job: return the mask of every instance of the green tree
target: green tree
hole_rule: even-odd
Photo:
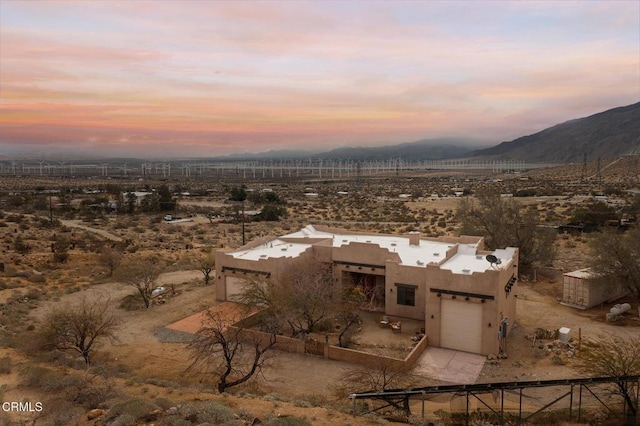
[[[610,230],[595,234],[590,242],[592,254],[590,265],[594,277],[590,279],[595,285],[607,287],[613,285],[621,285],[637,298],[640,298],[640,228],[636,228],[623,234]]]
[[[19,235],[15,238],[13,245],[13,249],[18,253],[24,256],[24,255],[28,254],[31,250],[31,246],[24,242],[23,238]]]
[[[159,203],[159,207],[161,211],[173,211],[175,208],[175,202],[173,198],[173,195],[167,185],[161,185],[158,190]]]
[[[103,265],[108,269],[108,276],[111,277],[116,269],[119,267],[123,258],[124,254],[123,250],[119,246],[114,246],[104,245],[100,251],[99,256],[99,262]]]
[[[52,243],[53,258],[56,263],[65,263],[68,259],[69,253],[68,253],[70,242],[67,238],[62,236],[58,236],[53,244]]]
[[[263,208],[260,213],[256,216],[255,220],[260,221],[279,221],[281,217],[286,217],[287,215],[286,208],[271,204],[266,204]]]
[[[247,194],[244,185],[239,187],[238,186],[234,187],[231,189],[230,200],[232,201],[241,202],[246,200],[247,198]]]
[[[135,212],[135,208],[137,203],[137,198],[134,192],[127,192],[125,198],[125,212],[129,214],[133,214]]]
[[[540,222],[537,212],[533,209],[524,207],[511,197],[503,198],[496,191],[486,191],[478,193],[476,198],[464,198],[460,201],[457,212],[457,217],[461,224],[460,233],[464,235],[475,235],[484,236],[486,246],[491,250],[512,246],[519,248],[519,267],[521,274],[529,273],[534,266],[548,264],[555,258],[555,230],[538,226]]]
[[[618,220],[618,215],[615,209],[600,201],[595,201],[583,206],[577,207],[572,216],[572,221],[596,224],[602,226],[608,221],[614,220]]]
[[[150,258],[146,258],[141,260],[124,264],[118,269],[118,278],[127,284],[135,288],[139,293],[146,308],[151,307],[151,300],[152,292],[156,286],[156,282],[161,272],[161,269],[157,262]]]
[[[204,279],[204,286],[208,285],[210,281],[210,274],[214,271],[215,265],[215,250],[211,250],[205,254],[198,255],[194,260],[194,265],[199,271],[203,273]]]

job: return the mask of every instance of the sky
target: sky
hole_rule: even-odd
[[[448,136],[487,147],[530,134],[562,122],[640,101],[640,1],[576,1],[294,1],[114,1],[0,0],[0,154],[63,152],[87,156],[196,157],[286,149],[327,150],[337,147],[390,145]]]

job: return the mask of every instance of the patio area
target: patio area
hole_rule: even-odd
[[[382,312],[361,311],[360,316],[362,321],[360,326],[360,330],[353,335],[350,348],[361,351],[375,353],[402,359],[409,353],[424,330],[424,321],[413,320],[409,319],[390,316],[385,316]],[[330,336],[330,344],[337,344],[337,334]]]

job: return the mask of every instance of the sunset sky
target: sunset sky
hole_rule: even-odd
[[[150,158],[206,156],[277,149],[328,149],[336,147],[388,145],[442,137],[473,138],[478,144],[491,145],[533,133],[561,122],[640,101],[640,2],[636,1],[392,1],[146,1],[34,1],[0,0],[0,155],[61,151],[86,155],[124,155]]]

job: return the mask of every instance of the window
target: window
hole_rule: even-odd
[[[397,304],[400,305],[411,306],[415,306],[415,300],[416,286],[406,285],[400,284],[396,284],[397,292]]]

